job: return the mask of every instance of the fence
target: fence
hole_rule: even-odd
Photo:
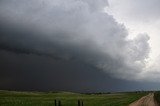
[[[60,100],[56,100],[55,98],[55,106],[62,106],[62,104]],[[84,106],[84,104],[82,100],[78,100],[77,105],[80,106]]]

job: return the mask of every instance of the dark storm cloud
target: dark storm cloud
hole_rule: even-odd
[[[110,74],[119,78],[130,79],[138,79],[131,76],[133,76],[142,71],[144,59],[148,56],[149,46],[147,42],[149,39],[146,35],[142,35],[134,40],[126,40],[127,35],[127,31],[124,26],[119,24],[108,14],[103,12],[103,8],[108,5],[106,0],[95,1],[73,0],[64,1],[54,0],[55,1],[48,0],[32,1],[16,0],[6,1],[1,1],[0,8],[1,6],[0,12],[1,22],[10,26],[16,26],[16,28],[10,27],[12,31],[8,30],[9,34],[1,35],[1,49],[11,51],[27,53],[31,53],[41,55],[49,55],[55,57],[59,57],[63,59],[80,61],[93,66]]]
[[[1,51],[0,52],[0,59],[1,57],[0,66],[1,71],[0,78],[0,88],[2,89],[17,90],[40,90],[44,91],[53,90],[57,91],[61,90],[63,91],[94,92],[99,92],[118,91],[139,90],[149,90],[154,88],[158,88],[158,84],[151,83],[149,87],[148,84],[136,82],[133,82],[117,79],[112,78],[104,73],[103,71],[96,70],[96,69],[85,64],[84,63],[68,61],[56,61],[53,59],[45,57],[33,55],[19,54],[15,54],[11,52]]]
[[[1,27],[0,46],[1,70],[1,86],[6,83],[6,86],[17,86],[14,88],[23,87],[28,85],[37,86],[46,85],[45,89],[50,88],[57,88],[79,89],[75,86],[80,86],[80,89],[84,84],[88,90],[92,87],[97,89],[97,85],[102,81],[104,85],[107,80],[115,82],[111,77],[107,79],[103,76],[112,76],[123,79],[132,80],[138,80],[140,76],[139,75],[144,67],[144,61],[147,57],[149,52],[149,46],[147,42],[149,39],[146,34],[142,34],[133,40],[127,40],[128,33],[124,26],[116,22],[113,17],[103,12],[103,8],[108,4],[106,0],[95,0],[91,2],[90,0],[68,0],[64,1],[60,0],[42,0],[36,1],[32,0],[28,1],[24,0],[4,0],[0,2],[0,19]],[[97,72],[102,69],[104,71]]]

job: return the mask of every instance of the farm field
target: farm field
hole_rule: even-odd
[[[60,99],[61,103],[61,106],[78,106],[78,100],[83,101],[84,106],[127,106],[131,103],[148,94],[147,92],[140,92],[136,93],[136,92],[125,93],[121,93],[103,94],[83,94],[68,92],[47,92],[25,92],[7,91],[0,91],[0,106],[55,106],[55,98],[58,102]]]

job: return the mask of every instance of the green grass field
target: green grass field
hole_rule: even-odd
[[[54,106],[54,99],[61,100],[62,106],[78,106],[77,104],[78,99],[81,100],[83,100],[84,104],[84,106],[126,106],[132,102],[147,94],[147,93],[144,92],[140,93],[122,93],[104,94],[83,94],[64,92],[55,93],[37,92],[24,92],[6,91],[0,91],[0,106]]]
[[[155,92],[154,97],[155,99],[158,103],[160,106],[160,91],[156,91],[158,92]]]

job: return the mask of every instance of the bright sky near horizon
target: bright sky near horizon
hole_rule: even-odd
[[[160,1],[158,0],[108,0],[109,4],[109,6],[105,8],[105,10],[106,12],[114,17],[118,23],[124,24],[124,25],[127,29],[129,34],[128,38],[131,39],[137,36],[138,36],[139,33],[146,33],[150,38],[148,42],[149,42],[150,48],[149,56],[146,60],[146,65],[144,70],[145,72],[154,73],[158,74],[160,66],[159,67],[160,57],[160,29],[159,31],[160,25],[160,11],[159,13],[160,7]]]
[[[108,13],[114,17],[117,21],[118,22],[124,24],[127,29],[128,29],[129,35],[128,37],[131,39],[138,35],[140,33],[146,33],[148,34],[150,38],[149,42],[151,49],[150,56],[149,56],[152,62],[155,61],[156,58],[159,57],[160,53],[160,48],[159,50],[160,42],[160,29],[159,31],[160,25],[160,13],[159,13],[155,11],[159,11],[160,7],[159,0],[117,0],[108,0],[109,4],[109,6],[105,9],[107,13]]]

